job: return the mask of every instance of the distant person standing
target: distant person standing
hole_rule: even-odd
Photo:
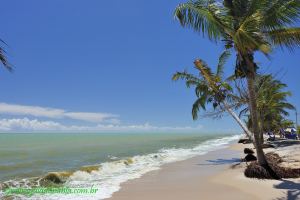
[[[285,132],[283,128],[280,128],[280,138],[285,138]]]

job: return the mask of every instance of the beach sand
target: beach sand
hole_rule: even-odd
[[[232,144],[229,148],[221,150],[214,151],[207,154],[183,161],[165,165],[160,169],[146,174],[140,178],[129,181],[121,185],[121,189],[112,196],[111,200],[181,200],[185,199],[190,200],[197,200],[201,199],[208,200],[212,199],[249,200],[257,199],[266,200],[282,200],[286,199],[291,200],[300,200],[300,179],[270,180],[263,180],[251,179],[244,177],[243,172],[246,163],[238,164],[240,158],[244,157],[242,150],[246,147],[252,145]],[[284,155],[290,155],[295,148],[299,151],[300,145],[296,147],[292,146],[276,152],[283,152]],[[292,165],[296,166],[300,165],[298,157],[298,155],[294,156]]]

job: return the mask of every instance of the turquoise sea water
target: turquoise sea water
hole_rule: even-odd
[[[103,189],[109,180],[111,184],[98,198],[108,196],[119,188],[108,188],[112,185],[112,181],[120,183],[126,181],[124,177],[132,178],[148,171],[154,170],[162,164],[184,159],[193,156],[202,154],[225,145],[236,138],[229,135],[211,134],[133,134],[123,134],[112,133],[108,134],[90,133],[28,133],[24,134],[18,133],[0,134],[0,182],[4,182],[10,180],[18,181],[19,179],[32,177],[43,176],[49,172],[72,171],[77,171],[83,166],[98,165],[102,165],[102,171],[92,176],[88,173],[78,171],[70,180],[82,181],[82,176],[90,182],[93,181],[100,184]],[[134,162],[130,167],[117,161],[129,159]],[[122,174],[122,180],[115,178]],[[101,179],[105,176],[105,181]]]

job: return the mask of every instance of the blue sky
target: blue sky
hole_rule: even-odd
[[[216,131],[240,130],[232,119],[227,117],[217,121],[212,119],[201,119],[195,122],[191,117],[191,105],[195,99],[193,90],[186,90],[184,83],[175,83],[171,81],[171,77],[174,72],[192,68],[194,59],[199,57],[205,60],[212,66],[216,65],[218,55],[222,52],[222,48],[204,38],[191,30],[183,29],[173,17],[173,10],[180,1],[147,1],[129,0],[101,1],[57,0],[45,1],[31,0],[25,1],[7,0],[2,2],[0,15],[2,28],[0,32],[0,36],[8,45],[7,49],[9,61],[15,68],[14,74],[10,74],[3,69],[0,70],[0,113],[1,121],[0,125],[8,130],[30,130],[30,126],[42,129],[49,126],[64,128],[76,127],[82,130],[87,129],[107,131],[111,127],[128,131],[135,130],[145,130]],[[268,60],[260,56],[258,58],[264,72],[278,73],[281,80],[289,85],[289,89],[294,94],[290,101],[300,109],[299,75],[300,71],[299,64],[300,49],[293,52],[277,50],[272,54],[272,60]],[[225,73],[230,74],[234,69],[229,63]],[[59,110],[53,117],[52,112]]]

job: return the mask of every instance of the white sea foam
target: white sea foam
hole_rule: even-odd
[[[82,171],[77,171],[71,176],[70,176],[65,184],[66,187],[72,187],[70,188],[78,187],[89,188],[91,187],[99,189],[95,194],[72,194],[64,195],[66,194],[36,195],[29,198],[22,197],[22,199],[57,200],[67,199],[78,200],[96,200],[105,199],[111,197],[113,193],[119,190],[121,184],[129,180],[138,178],[148,172],[159,169],[164,164],[180,161],[199,155],[203,155],[211,151],[224,148],[231,142],[238,139],[240,135],[235,135],[213,140],[209,140],[193,148],[186,149],[180,148],[163,149],[156,153],[144,155],[135,156],[129,159],[102,163],[100,169],[90,173]]]

